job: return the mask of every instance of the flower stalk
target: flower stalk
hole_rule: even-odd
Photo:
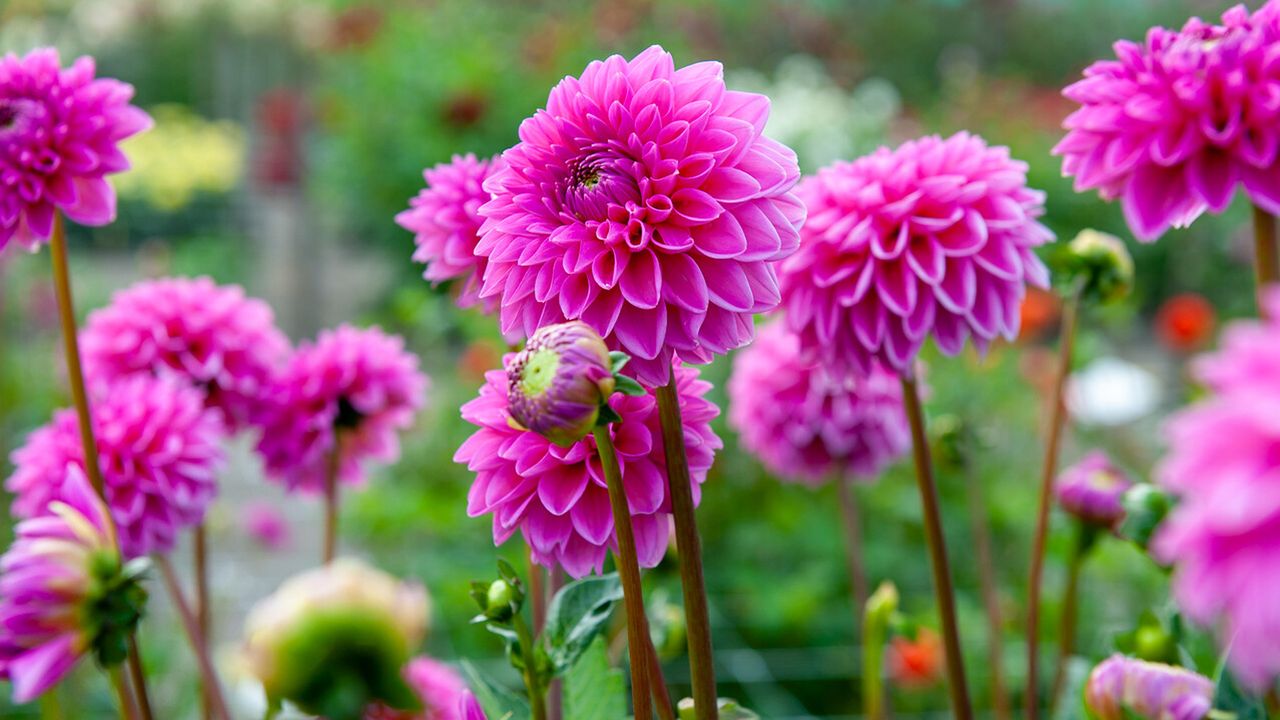
[[[656,390],[659,409],[669,487],[673,511],[686,616],[692,688],[697,720],[718,720],[718,710],[712,644],[701,549],[701,542],[696,523],[690,480],[690,475],[674,367],[668,367],[670,381]]]
[[[135,692],[141,720],[152,720],[153,716],[145,674],[141,661],[141,656],[135,631],[128,639],[128,654],[127,661],[130,681]]]
[[[324,530],[322,560],[324,564],[331,564],[336,556],[338,525],[339,486],[338,477],[341,462],[342,440],[341,431],[335,431],[334,447],[329,452],[326,461],[324,484]]]
[[[1280,281],[1280,241],[1277,237],[1276,217],[1254,204],[1253,209],[1253,218],[1255,249],[1255,270],[1260,308],[1262,293],[1266,287]]]
[[[115,665],[107,671],[118,703],[122,718],[129,720],[139,720],[137,707],[124,674],[119,665]]]
[[[201,635],[197,618],[181,589],[175,570],[167,556],[157,554],[155,561],[160,570],[163,581],[186,634],[196,660],[203,686],[206,690],[212,706],[214,720],[233,720],[227,708],[205,638]]]
[[[208,585],[207,550],[207,532],[205,524],[201,523],[193,530],[193,570],[195,578],[197,618],[201,635],[207,644],[211,642],[211,618],[210,597]],[[210,720],[212,712],[207,690],[201,687],[201,719]]]
[[[870,720],[884,720],[886,716],[883,669],[884,649],[887,639],[889,625],[897,609],[898,595],[893,583],[883,582],[864,605],[862,647],[863,651],[862,688],[865,715]]]
[[[961,650],[953,589],[930,450],[917,382],[913,375],[902,375],[903,399],[913,440],[913,453],[918,487],[921,497],[924,525],[945,649],[949,691],[954,715],[957,720],[971,720],[972,712]]]
[[[512,616],[512,624],[517,634],[524,657],[523,677],[529,697],[532,720],[547,720],[546,699],[546,688],[542,686],[538,676],[533,649],[535,645],[534,637],[522,614],[517,613]]]
[[[862,530],[857,500],[851,481],[842,476],[835,479],[840,509],[841,521],[846,539],[847,563],[849,573],[854,612],[854,630],[856,636],[862,623],[863,613],[867,600],[868,592],[862,544]]]
[[[1077,522],[1076,535],[1068,565],[1067,579],[1063,589],[1061,617],[1059,623],[1059,648],[1053,681],[1049,697],[1051,715],[1057,705],[1065,685],[1067,663],[1074,650],[1075,644],[1080,577],[1084,558],[1091,541],[1091,530],[1082,522]]]

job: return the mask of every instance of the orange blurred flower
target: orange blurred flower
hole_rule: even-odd
[[[1020,307],[1021,325],[1019,340],[1023,342],[1031,342],[1039,339],[1057,322],[1060,315],[1060,300],[1056,293],[1031,286],[1027,290],[1027,294]]]
[[[1160,341],[1170,350],[1177,353],[1189,353],[1200,349],[1207,345],[1213,336],[1216,324],[1216,313],[1212,305],[1202,296],[1192,293],[1186,293],[1169,298],[1158,310],[1155,320],[1155,331]]]
[[[890,678],[895,685],[908,689],[918,689],[928,687],[938,682],[941,677],[945,662],[943,645],[937,633],[928,628],[919,628],[915,640],[902,636],[893,638],[887,652],[887,661]]]
[[[459,358],[457,367],[460,378],[469,383],[478,383],[483,382],[485,373],[502,367],[502,353],[491,341],[479,340],[468,345],[464,350]]]

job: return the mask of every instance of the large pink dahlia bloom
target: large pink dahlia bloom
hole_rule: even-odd
[[[364,329],[345,325],[322,332],[314,343],[301,344],[273,384],[262,420],[263,431],[258,446],[270,475],[283,481],[288,488],[316,492],[322,491],[330,453],[340,441],[338,477],[347,484],[363,483],[365,462],[392,463],[399,455],[398,432],[410,426],[425,400],[430,381],[419,369],[419,359],[405,348],[403,339],[375,327]]]
[[[37,49],[22,58],[10,53],[0,59],[0,250],[11,241],[33,251],[51,236],[55,212],[61,211],[71,220],[88,225],[105,225],[115,218],[116,196],[105,176],[128,169],[129,162],[118,146],[119,142],[149,128],[153,122],[145,112],[130,104],[134,88],[113,79],[95,79],[94,59],[83,56],[64,70],[56,49]]]
[[[780,322],[774,322],[761,331],[755,343],[738,353],[727,388],[730,402],[727,420],[741,436],[743,445],[777,476],[819,485],[840,474],[865,479],[873,478],[910,449],[910,434],[902,401],[902,391],[898,376],[876,364],[869,375],[831,374],[823,366],[803,360],[798,339]]]
[[[200,391],[172,380],[135,376],[98,388],[92,400],[93,423],[108,503],[119,530],[122,551],[130,557],[170,551],[180,529],[198,524],[217,493],[217,473],[224,461],[222,445],[226,433],[217,412],[206,408]],[[19,518],[43,515],[52,501],[64,498],[67,464],[83,468],[84,457],[75,410],[67,409],[56,412],[51,423],[34,431],[11,457],[15,470],[4,486],[15,495],[12,510]]]
[[[907,373],[924,341],[932,334],[942,352],[952,356],[961,351],[968,336],[981,351],[997,338],[1015,339],[1019,330],[1021,305],[1026,283],[1047,288],[1049,273],[1032,249],[1053,239],[1052,233],[1037,220],[1044,212],[1044,193],[1026,187],[1026,164],[1011,159],[1006,147],[990,147],[978,136],[960,133],[943,140],[935,135],[906,143],[895,149],[884,148],[852,162],[837,162],[802,182],[799,194],[809,210],[799,251],[781,265],[782,295],[788,323],[799,335],[806,354],[816,355],[836,369],[851,367],[867,375],[876,359],[900,373]]]
[[[480,282],[487,259],[475,252],[482,221],[479,209],[491,197],[482,184],[502,166],[501,158],[478,159],[472,154],[454,156],[451,161],[426,169],[423,174],[427,185],[410,203],[410,208],[396,215],[396,223],[415,234],[416,249],[412,259],[425,265],[424,278],[434,284],[450,280],[462,282],[457,303],[464,308],[479,303]],[[491,311],[496,303],[491,299],[485,303],[485,311]]]
[[[479,429],[461,445],[453,459],[477,474],[468,496],[468,514],[473,517],[492,512],[495,544],[502,544],[519,529],[529,544],[536,562],[548,567],[560,566],[576,578],[602,569],[606,553],[616,542],[607,486],[592,435],[564,448],[534,432],[518,429],[510,422],[507,373],[498,370],[489,372],[478,397],[462,406],[462,418]],[[617,452],[623,483],[633,518],[639,563],[652,568],[662,559],[668,544],[670,505],[657,403],[654,395],[637,396],[614,395],[608,403],[623,420],[609,425]],[[711,386],[692,368],[677,366],[675,373],[696,504],[700,498],[700,487],[722,443],[709,424],[720,410],[704,397]]]
[[[221,411],[229,429],[242,428],[258,413],[262,398],[273,377],[288,356],[290,345],[285,335],[276,328],[271,308],[263,301],[247,297],[239,286],[219,286],[208,277],[149,280],[117,293],[110,305],[91,313],[81,333],[81,345],[86,375],[91,382],[110,382],[135,374],[175,377],[204,391],[208,405]]]
[[[1121,40],[1114,45],[1116,59],[1096,62],[1084,71],[1085,78],[1064,89],[1064,95],[1082,106],[1063,122],[1068,132],[1053,152],[1063,157],[1064,174],[1075,177],[1076,190],[1096,189],[1105,200],[1120,199],[1132,231],[1140,240],[1153,241],[1171,227],[1185,227],[1206,210],[1221,212],[1229,205],[1237,188],[1242,186],[1250,200],[1272,213],[1280,212],[1280,66],[1276,59],[1280,38],[1280,4],[1271,1],[1251,16],[1242,4],[1226,12],[1218,25],[1191,18],[1179,32],[1157,26],[1149,30],[1144,44]]]
[[[1230,647],[1228,659],[1241,679],[1256,690],[1280,676],[1280,545],[1280,384],[1276,365],[1253,365],[1249,347],[1230,342],[1205,367],[1222,368],[1240,360],[1238,369],[1251,368],[1257,381],[1221,385],[1217,394],[1176,414],[1165,427],[1169,451],[1157,469],[1157,480],[1181,499],[1155,538],[1154,549],[1160,559],[1175,565],[1174,598],[1192,619],[1221,627],[1223,644]],[[1280,320],[1246,325],[1241,329],[1267,334],[1270,347],[1280,346]],[[1271,291],[1270,304],[1280,303],[1280,290]]]
[[[476,252],[488,259],[481,296],[501,298],[502,332],[532,334],[539,326],[579,318],[605,336],[611,347],[633,356],[629,367],[644,385],[666,384],[671,356],[698,363],[748,343],[753,336],[752,314],[773,310],[779,299],[774,263],[794,252],[805,210],[791,192],[800,172],[792,150],[762,135],[770,105],[763,95],[726,90],[719,63],[703,62],[676,70],[671,55],[654,45],[629,61],[619,56],[591,63],[579,78],[567,77],[551,91],[546,107],[520,124],[520,142],[501,156],[507,165],[485,183],[494,197],[480,209],[485,220]]]

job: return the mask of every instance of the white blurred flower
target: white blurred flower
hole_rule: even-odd
[[[1106,357],[1096,360],[1070,378],[1066,392],[1066,400],[1072,416],[1082,423],[1091,425],[1116,426],[1132,423],[1152,413],[1159,405],[1162,393],[1159,379],[1156,375],[1142,367],[1115,357]]]

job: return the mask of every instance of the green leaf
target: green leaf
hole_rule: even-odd
[[[631,358],[627,353],[620,351],[611,351],[609,354],[612,372],[616,375],[627,365]]]
[[[607,404],[602,404],[596,422],[596,427],[602,427],[622,420],[621,416]]]
[[[556,675],[561,675],[570,668],[605,627],[614,606],[623,596],[621,584],[617,574],[612,573],[604,576],[586,578],[568,584],[559,591],[550,603],[544,634],[548,658]]]
[[[629,396],[644,396],[649,393],[639,382],[625,375],[617,375],[615,378],[616,391]]]
[[[583,653],[566,675],[564,685],[565,720],[599,720],[605,718],[625,718],[627,714],[627,699],[624,678],[620,671],[610,667],[604,638],[596,638]]]
[[[490,621],[485,626],[490,632],[503,638],[507,657],[512,667],[518,670],[523,670],[524,666],[523,654],[517,632],[508,626]]]
[[[499,685],[483,674],[470,661],[462,660],[462,668],[472,690],[489,720],[530,720],[531,714],[528,702],[521,696]]]
[[[1236,720],[1266,720],[1268,716],[1262,699],[1252,695],[1240,687],[1226,663],[1228,649],[1221,659],[1215,677],[1215,692],[1213,700],[1213,711],[1233,714]]]

